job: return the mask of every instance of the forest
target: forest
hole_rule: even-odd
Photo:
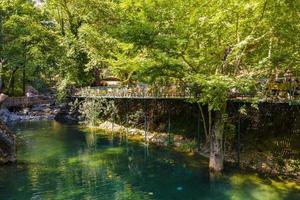
[[[229,1],[207,1],[203,0],[183,1],[178,0],[171,2],[162,0],[158,1],[118,1],[76,0],[72,1],[64,0],[49,0],[41,4],[36,4],[32,1],[24,0],[2,0],[1,5],[0,37],[1,45],[1,71],[2,89],[5,93],[15,96],[22,95],[24,91],[24,85],[30,84],[39,89],[53,88],[62,93],[69,87],[86,86],[92,85],[97,77],[113,75],[119,78],[126,84],[139,81],[144,83],[161,85],[180,82],[194,88],[204,94],[205,98],[198,99],[202,103],[209,104],[210,109],[218,110],[222,108],[230,89],[234,88],[241,92],[255,91],[259,95],[258,81],[265,78],[271,78],[283,74],[288,70],[297,75],[299,68],[299,1],[253,0],[242,2],[233,0]]]
[[[190,96],[188,102],[197,104],[201,112],[201,126],[206,137],[206,144],[209,148],[209,169],[218,172],[223,170],[224,150],[224,132],[228,115],[228,101],[238,96],[246,97],[249,106],[257,109],[260,102],[266,101],[279,102],[287,102],[298,98],[300,86],[300,34],[300,1],[294,0],[139,0],[1,0],[0,5],[0,92],[11,97],[26,96],[26,87],[29,85],[42,93],[54,95],[57,102],[64,102],[71,94],[74,89],[79,88],[100,86],[101,81],[110,78],[118,80],[123,87],[144,84],[156,88],[175,86],[188,89]],[[80,109],[95,111],[94,105],[86,105]],[[240,106],[239,113],[247,115],[246,106]],[[282,81],[283,89],[275,85]]]

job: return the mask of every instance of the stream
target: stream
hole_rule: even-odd
[[[292,182],[283,182],[260,176],[254,173],[239,172],[234,170],[227,170],[222,178],[212,179],[209,175],[207,167],[207,159],[199,156],[194,156],[182,153],[166,148],[161,148],[153,146],[148,147],[141,143],[130,141],[111,135],[106,135],[100,131],[91,131],[78,126],[63,125],[54,121],[42,121],[38,122],[22,122],[11,127],[20,139],[18,146],[17,164],[0,167],[0,200],[58,200],[79,199],[86,200],[99,199],[103,200],[144,199],[173,200],[214,199],[226,200],[232,199],[275,200],[279,199],[300,200],[300,185]]]

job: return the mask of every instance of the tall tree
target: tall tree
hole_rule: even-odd
[[[49,0],[47,3],[47,7],[59,28],[61,35],[61,40],[67,50],[67,55],[62,64],[60,69],[61,77],[65,77],[63,83],[68,82],[77,85],[90,85],[95,79],[94,75],[104,69],[108,68],[110,60],[112,57],[117,45],[118,41],[112,37],[112,27],[118,22],[118,13],[116,4],[112,1],[86,0],[88,1],[78,0],[71,1],[69,0]]]
[[[243,2],[235,0],[225,1],[189,0],[185,1],[177,0],[170,2],[165,0],[155,1],[133,1],[129,0],[122,3],[125,15],[123,26],[123,41],[132,42],[143,54],[143,60],[149,73],[143,73],[143,78],[156,76],[152,69],[159,71],[168,71],[168,75],[181,79],[191,86],[197,86],[194,92],[196,102],[207,105],[212,118],[209,124],[207,132],[209,133],[207,139],[210,145],[210,160],[209,167],[214,171],[221,171],[223,167],[223,129],[226,116],[226,106],[232,90],[244,93],[255,91],[257,96],[263,92],[263,87],[257,83],[260,78],[273,76],[275,69],[283,72],[288,68],[295,73],[299,71],[299,63],[297,58],[299,54],[299,41],[296,41],[299,35],[299,1],[283,1],[251,0]],[[182,73],[173,73],[179,71]]]
[[[53,28],[52,22],[32,3],[26,0],[15,0],[11,1],[2,1],[0,5],[2,23],[1,30],[1,36],[2,40],[1,45],[1,55],[2,73],[6,81],[6,88],[9,93],[15,94],[15,88],[17,88],[19,93],[25,93],[25,85],[28,83],[34,83],[33,79],[37,78],[36,71],[39,71],[38,77],[42,79],[42,76],[46,74],[49,75],[52,69],[56,67],[57,57],[60,51],[58,47],[56,34]]]

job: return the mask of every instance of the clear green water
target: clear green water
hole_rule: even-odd
[[[242,175],[236,172],[230,172],[222,178],[214,181],[209,178],[206,159],[199,157],[191,157],[165,149],[152,148],[146,149],[143,145],[132,142],[128,144],[120,139],[102,135],[96,135],[80,129],[75,126],[67,126],[54,122],[33,122],[19,124],[13,127],[15,131],[23,141],[19,146],[18,153],[18,165],[0,167],[0,200],[24,200],[28,199],[37,200],[49,199],[54,200],[59,199],[63,200],[74,199],[82,200],[99,199],[103,200],[124,199],[163,199],[167,200],[212,199],[239,199],[243,200],[250,199],[274,200],[279,199],[300,199],[300,186],[293,183],[277,182],[271,179],[259,177],[253,174]]]

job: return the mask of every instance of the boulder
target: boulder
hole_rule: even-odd
[[[35,111],[40,112],[44,110],[45,108],[46,107],[42,104],[37,104],[39,105],[33,105],[31,111]]]
[[[27,97],[30,97],[39,96],[39,92],[34,88],[31,86],[27,85],[26,88],[26,92],[25,92]]]
[[[0,109],[0,120],[4,122],[5,123],[12,122],[16,122],[21,120],[21,117],[18,115],[9,111],[8,109]]]
[[[78,124],[78,120],[79,121],[77,116],[69,114],[68,112],[60,111],[55,115],[54,119],[59,122],[69,124]]]
[[[8,97],[8,96],[2,93],[0,95],[0,104],[5,101]]]
[[[56,110],[54,119],[59,122],[69,124],[78,124],[80,116],[80,113],[76,111],[77,112],[71,112],[70,109],[70,105],[65,103],[63,103],[59,105],[59,108],[60,109]]]

